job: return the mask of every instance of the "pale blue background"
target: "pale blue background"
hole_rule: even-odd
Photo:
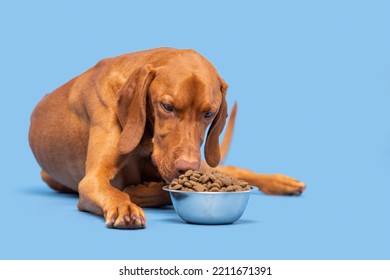
[[[389,259],[390,129],[390,6],[388,1],[195,1],[108,1],[14,1],[0,2],[1,120],[1,177],[0,208],[1,212],[0,259]],[[227,226],[199,226],[182,223],[172,209],[146,210],[148,225],[147,230],[127,231],[105,229],[102,218],[76,211],[77,197],[57,194],[46,187],[39,177],[39,169],[28,146],[27,137],[30,113],[41,97],[93,65],[102,58],[161,46],[196,49],[211,61],[230,85],[228,96],[230,106],[238,100],[239,106],[235,136],[226,162],[264,173],[284,173],[306,181],[308,188],[302,197],[281,197],[265,196],[258,192],[251,197],[247,211],[238,223]]]

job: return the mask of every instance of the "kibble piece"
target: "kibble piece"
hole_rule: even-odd
[[[238,180],[238,184],[242,187],[244,187],[248,186],[248,183],[242,180]]]
[[[179,184],[173,185],[171,184],[169,188],[173,190],[179,190],[183,188],[183,185]]]
[[[183,179],[179,179],[178,182],[178,184],[182,184],[186,181]]]
[[[174,179],[172,182],[172,184],[176,184],[174,185],[178,184],[178,179]]]
[[[224,180],[222,180],[219,178],[215,180],[214,183],[219,185],[221,188],[224,184],[225,185],[223,181]]]
[[[193,180],[189,180],[189,183],[193,185],[193,186],[200,185],[200,183],[198,183],[198,182]]]
[[[194,172],[191,177],[195,178],[196,180],[200,178],[200,177],[203,175],[199,174],[199,172]]]
[[[228,178],[227,176],[223,178],[224,185],[233,185],[234,184],[233,180],[229,177]]]
[[[209,189],[215,188],[220,189],[221,186],[217,183],[213,183],[209,185]]]
[[[193,170],[188,170],[187,173],[186,171],[184,175],[187,177],[191,176],[193,174]]]
[[[187,181],[186,183],[185,181],[183,185],[189,188],[192,188],[193,185],[191,183]]]
[[[203,175],[199,178],[199,181],[203,183],[204,184],[208,182],[210,180],[209,176],[208,176],[205,174]]]
[[[206,188],[201,185],[197,185],[193,187],[194,190],[198,192],[203,192],[207,190]]]
[[[234,191],[234,187],[230,185],[231,186],[226,187],[226,191],[229,192],[233,192]]]
[[[213,183],[216,179],[216,177],[212,174],[208,174],[208,176]]]
[[[219,192],[219,188],[214,187],[209,190],[211,192]]]

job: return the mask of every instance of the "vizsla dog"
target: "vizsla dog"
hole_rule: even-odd
[[[31,148],[41,168],[42,179],[52,188],[60,192],[79,192],[78,209],[104,216],[107,227],[136,229],[146,227],[145,215],[141,207],[154,207],[170,204],[169,195],[161,190],[161,186],[189,169],[202,169],[215,168],[219,171],[246,181],[268,194],[299,195],[306,188],[304,183],[283,175],[264,175],[231,166],[218,166],[222,154],[226,153],[234,123],[235,108],[227,129],[224,144],[220,150],[219,139],[227,118],[226,94],[228,86],[210,62],[193,50],[179,50],[171,48],[159,48],[105,59],[44,97],[32,113],[29,139]],[[200,148],[208,128],[204,150],[205,161],[201,162]]]

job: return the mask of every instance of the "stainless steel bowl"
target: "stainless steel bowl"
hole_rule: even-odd
[[[251,192],[255,189],[252,187],[249,191],[231,192],[191,192],[168,189],[168,186],[164,186],[162,190],[169,191],[173,205],[178,215],[185,221],[189,223],[214,225],[221,224],[230,224],[236,222],[243,214],[248,202]]]

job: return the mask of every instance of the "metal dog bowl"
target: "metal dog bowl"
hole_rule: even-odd
[[[164,186],[163,190],[168,191],[175,209],[180,218],[189,223],[213,225],[224,224],[230,224],[236,222],[243,214],[248,202],[251,193],[254,189],[254,187],[247,191],[231,192],[191,192],[176,190],[172,190],[168,189],[168,186]]]

